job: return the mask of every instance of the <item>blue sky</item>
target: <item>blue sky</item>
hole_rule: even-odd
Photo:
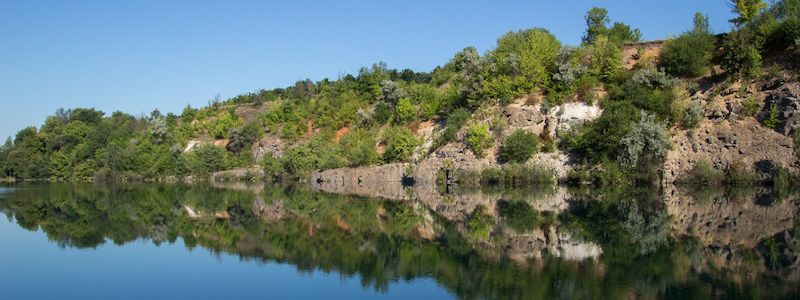
[[[606,7],[612,20],[625,22],[641,29],[645,39],[659,39],[678,34],[690,26],[694,12],[699,11],[709,15],[713,31],[729,31],[727,20],[732,16],[726,0],[699,0],[531,1],[233,1],[18,1],[0,0],[0,137],[4,138],[27,126],[38,126],[59,107],[95,107],[108,113],[119,110],[137,115],[157,108],[164,112],[179,112],[187,104],[197,107],[204,105],[217,94],[224,98],[259,89],[288,86],[299,79],[335,78],[340,74],[356,72],[358,68],[380,61],[399,69],[429,70],[444,63],[457,51],[466,46],[475,46],[482,52],[492,48],[499,36],[508,31],[534,27],[546,27],[566,44],[578,44],[585,27],[583,16],[592,5]]]

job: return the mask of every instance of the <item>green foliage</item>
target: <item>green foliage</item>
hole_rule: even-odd
[[[211,173],[224,170],[228,168],[226,152],[223,148],[208,144],[205,144],[194,147],[186,156],[186,163],[189,173],[199,176],[207,176]]]
[[[518,129],[505,139],[500,149],[499,160],[503,162],[510,162],[523,163],[527,161],[531,156],[537,152],[539,145],[539,138],[535,134],[519,129]]]
[[[417,110],[418,110],[417,106],[413,104],[409,98],[402,98],[398,101],[396,109],[397,113],[397,118],[395,121],[399,124],[404,124],[415,120],[417,116]]]
[[[477,123],[470,126],[467,130],[466,143],[467,145],[477,157],[482,157],[485,155],[484,150],[492,146],[493,144],[493,140],[489,132],[489,127],[485,124],[479,124]]]
[[[229,139],[228,145],[226,146],[228,150],[235,153],[239,153],[244,150],[249,150],[253,143],[260,138],[261,138],[262,132],[260,125],[254,122],[249,122],[242,127],[233,128],[228,135]]]
[[[448,115],[446,120],[445,127],[440,136],[438,137],[435,148],[442,146],[454,140],[458,132],[471,116],[471,114],[469,110],[462,108],[460,108],[453,111]]]
[[[491,232],[495,222],[495,218],[488,214],[486,207],[481,205],[476,208],[471,215],[468,222],[467,227],[470,233],[471,237],[477,240],[485,240],[489,238]]]
[[[514,98],[528,93],[536,87],[543,87],[547,85],[551,77],[549,70],[553,66],[561,48],[560,42],[547,30],[538,28],[514,32],[510,32],[498,39],[497,47],[488,54],[489,66],[489,73],[485,76],[486,80],[482,90],[484,94],[491,98],[508,99]]]
[[[502,168],[488,168],[483,170],[480,175],[479,183],[483,186],[525,187],[523,186],[547,185],[556,184],[556,178],[553,170],[548,168],[537,165],[529,165],[514,163]]]
[[[695,15],[695,21],[694,30],[685,33],[675,39],[668,41],[661,50],[659,58],[659,67],[663,68],[668,74],[675,76],[685,76],[694,77],[703,75],[706,72],[715,49],[715,38],[710,32],[708,28],[708,21],[707,17],[700,15]]]
[[[589,72],[594,76],[604,79],[608,79],[612,77],[620,70],[622,53],[619,47],[611,42],[609,40],[606,36],[599,36],[593,40],[591,44],[589,44],[587,52],[589,59]]]
[[[793,145],[794,153],[797,159],[800,160],[800,128],[795,128],[793,138]]]
[[[280,178],[284,172],[284,167],[282,161],[278,158],[274,156],[272,152],[267,152],[261,160],[260,164],[265,173],[265,177],[274,179],[276,178]]]
[[[240,125],[238,121],[235,116],[226,111],[225,111],[214,120],[211,124],[209,128],[209,132],[213,138],[220,139],[228,137],[228,133],[234,128]]]
[[[733,4],[732,12],[738,15],[737,17],[731,20],[731,22],[738,26],[744,25],[749,23],[755,19],[761,11],[767,8],[767,4],[762,0],[730,0]]]
[[[760,105],[753,96],[748,98],[742,101],[742,109],[741,111],[742,115],[747,116],[755,116],[759,111],[760,109]]]
[[[377,163],[380,159],[376,151],[376,142],[373,133],[362,129],[358,129],[349,132],[341,138],[339,143],[350,166],[364,166]]]
[[[385,124],[391,118],[392,114],[391,108],[388,103],[382,102],[378,102],[375,106],[375,120],[380,124]]]
[[[702,105],[700,101],[695,100],[690,102],[684,114],[683,123],[684,128],[693,128],[697,127],[700,122],[703,118],[702,111]]]
[[[658,122],[654,116],[643,111],[639,121],[620,142],[623,150],[617,159],[624,164],[634,166],[641,164],[646,164],[651,165],[660,163],[665,157],[670,147],[670,143],[667,126],[662,122]]]
[[[752,45],[743,34],[738,33],[732,33],[725,39],[720,62],[722,69],[732,75],[753,78],[759,76],[762,58],[757,47]]]
[[[641,32],[637,29],[632,29],[629,25],[619,22],[615,22],[611,28],[607,28],[610,22],[610,18],[608,16],[608,11],[604,8],[594,7],[586,13],[585,18],[587,28],[583,40],[583,44],[593,44],[599,37],[604,36],[609,39],[615,44],[620,44],[628,42],[638,42],[641,37]]]
[[[392,127],[386,134],[386,147],[383,156],[384,160],[388,162],[399,162],[404,161],[411,157],[415,148],[418,146],[419,142],[415,135],[406,127]]]
[[[724,182],[724,174],[720,171],[714,168],[706,160],[701,160],[696,162],[690,171],[678,181],[683,184],[703,186],[718,186]]]
[[[770,106],[769,113],[765,120],[764,121],[764,126],[771,129],[775,128],[778,125],[779,121],[778,117],[779,115],[777,104],[773,103]]]
[[[640,119],[640,110],[629,102],[621,101],[606,103],[603,114],[597,119],[591,122],[587,123],[584,127],[573,130],[569,135],[562,140],[563,145],[566,149],[570,149],[584,156],[591,162],[599,162],[605,159],[615,160],[622,151],[621,144],[622,139],[631,131],[632,124]]]
[[[504,224],[511,228],[518,233],[527,233],[539,225],[538,214],[535,210],[533,210],[529,204],[523,201],[512,201],[500,200],[498,204],[499,211],[503,219]]]

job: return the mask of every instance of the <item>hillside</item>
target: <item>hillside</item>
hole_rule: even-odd
[[[578,185],[617,186],[681,182],[706,185],[749,182],[784,183],[800,169],[800,156],[798,63],[800,59],[800,4],[795,0],[783,0],[763,9],[756,16],[740,14],[731,32],[717,35],[710,33],[707,19],[700,12],[685,32],[667,41],[640,42],[641,33],[627,24],[611,22],[603,8],[594,8],[586,14],[587,29],[581,46],[564,46],[547,30],[538,28],[509,32],[498,39],[496,48],[481,55],[471,46],[455,54],[451,60],[429,72],[389,69],[383,62],[335,80],[299,81],[293,86],[244,94],[227,100],[215,99],[203,108],[186,107],[180,115],[155,112],[145,117],[80,108],[58,111],[40,127],[25,128],[0,149],[0,173],[9,178],[66,181],[89,180],[173,180],[190,176],[195,180],[208,178],[227,179],[307,179],[327,181],[401,180],[406,177],[435,183],[443,171],[452,172],[452,182],[513,185],[556,180]],[[510,176],[515,169],[525,176]]]

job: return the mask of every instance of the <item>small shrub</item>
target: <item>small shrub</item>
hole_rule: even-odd
[[[488,168],[483,170],[480,175],[480,184],[484,186],[495,186],[516,187],[553,184],[556,182],[555,172],[548,168],[536,165],[532,166],[520,164],[512,164],[503,168]]]
[[[766,128],[774,129],[777,125],[779,121],[778,118],[779,113],[777,105],[773,103],[770,106],[769,114],[765,120],[764,119],[764,124]]]
[[[757,175],[753,171],[749,169],[745,165],[738,162],[733,162],[729,168],[726,173],[725,180],[727,184],[735,186],[750,186],[756,183],[758,179]]]
[[[700,102],[695,100],[690,103],[684,114],[683,122],[684,128],[695,128],[699,124],[703,117],[702,114],[702,106]]]
[[[469,111],[463,108],[459,108],[451,112],[448,116],[446,120],[445,127],[442,133],[437,140],[436,147],[442,146],[454,140],[455,140],[457,133],[461,128],[469,119],[471,115]]]
[[[275,179],[280,178],[284,170],[282,161],[278,158],[273,156],[272,152],[267,152],[264,156],[261,162],[262,169],[263,169],[267,178]]]
[[[742,107],[741,114],[745,116],[749,116],[751,117],[755,116],[758,112],[760,108],[760,104],[752,97],[746,99],[741,103]]]
[[[529,159],[534,154],[535,154],[539,146],[539,139],[535,134],[519,129],[506,138],[501,147],[499,158],[501,162],[510,162],[523,163]]]
[[[476,123],[469,127],[467,131],[466,143],[472,152],[478,157],[482,157],[485,155],[484,150],[492,146],[493,144],[492,138],[489,132],[488,126],[484,124],[478,124]]]
[[[690,185],[709,186],[716,186],[721,185],[724,181],[724,174],[718,170],[713,168],[707,161],[702,160],[696,162],[693,167],[683,179],[679,179],[681,183]]]
[[[643,163],[648,164],[658,162],[665,157],[670,145],[668,130],[665,124],[656,120],[654,115],[651,115],[646,112],[642,112],[640,121],[631,130],[621,141],[624,150],[617,159],[621,162],[633,166]]]
[[[375,140],[371,133],[362,129],[358,129],[348,133],[342,137],[339,143],[350,166],[361,166],[370,165],[378,162],[379,158],[376,151]]]

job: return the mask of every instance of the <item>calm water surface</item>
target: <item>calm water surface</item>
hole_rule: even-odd
[[[0,299],[196,299],[200,298],[349,299],[378,298],[407,299],[517,299],[584,298],[607,299],[636,298],[690,299],[725,298],[796,298],[800,297],[800,222],[798,197],[763,190],[741,191],[644,191],[632,192],[568,191],[556,188],[533,191],[488,191],[440,195],[413,195],[395,200],[331,194],[300,187],[213,187],[202,185],[128,184],[124,185],[72,184],[20,184],[0,188],[0,210],[7,217],[0,219]]]

